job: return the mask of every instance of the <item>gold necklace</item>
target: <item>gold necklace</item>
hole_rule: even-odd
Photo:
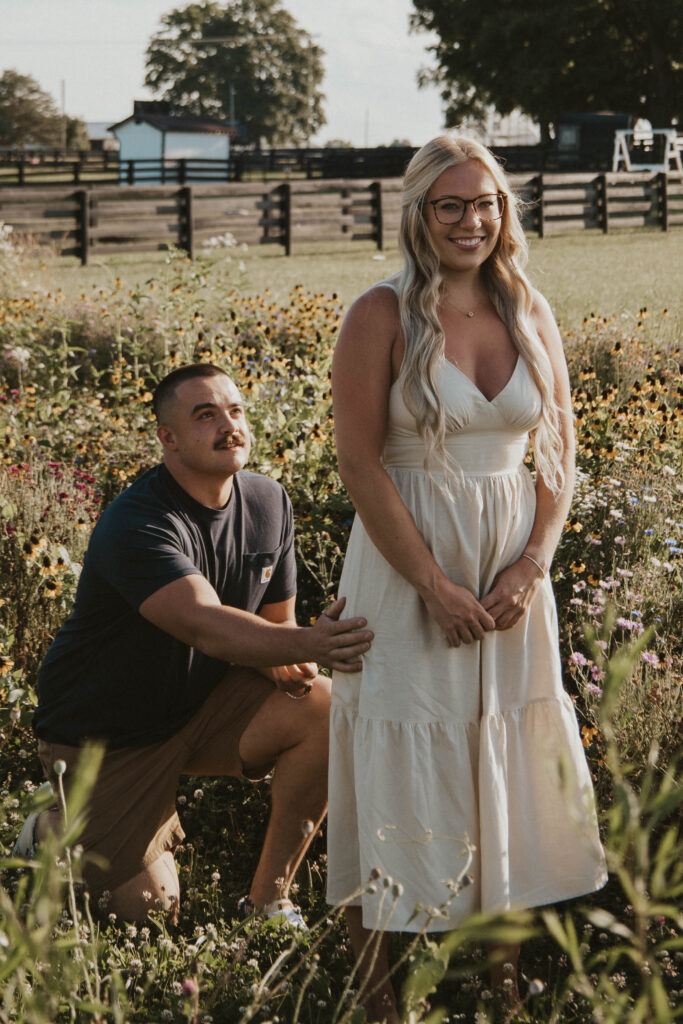
[[[463,316],[467,318],[473,318],[478,310],[477,310],[476,306],[474,310],[464,311],[454,304],[449,296],[445,295],[444,297],[446,302],[450,306]]]

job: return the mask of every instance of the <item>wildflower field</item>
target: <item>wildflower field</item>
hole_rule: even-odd
[[[336,588],[353,511],[336,471],[330,389],[331,354],[344,310],[337,294],[314,294],[301,284],[276,300],[264,287],[256,296],[230,285],[230,270],[214,256],[191,263],[177,252],[132,275],[107,268],[104,283],[80,285],[78,268],[62,273],[63,287],[46,287],[44,268],[25,264],[4,235],[0,238],[0,633],[0,1022],[114,1021],[317,1024],[364,1021],[340,910],[325,907],[325,837],[317,836],[298,880],[296,898],[312,928],[303,938],[236,919],[236,902],[248,889],[266,825],[268,781],[251,786],[232,780],[188,779],[177,800],[187,839],[178,855],[183,900],[179,925],[170,927],[152,910],[148,927],[126,926],[73,889],[79,803],[88,787],[87,770],[71,807],[65,836],[48,841],[30,867],[18,868],[10,859],[13,841],[41,779],[30,726],[38,664],[71,605],[88,534],[105,504],[159,457],[150,407],[152,387],[172,367],[194,360],[213,361],[230,371],[247,400],[255,443],[250,467],[282,481],[295,505],[300,570],[298,612],[302,624],[318,615]],[[680,291],[673,288],[668,303],[628,314],[606,308],[564,328],[576,420],[578,477],[575,500],[553,567],[567,689],[574,701],[596,789],[611,878],[604,891],[570,904],[495,919],[475,918],[450,935],[391,938],[406,1021],[667,1022],[680,1018],[683,999],[682,864],[679,831],[683,590],[682,372]],[[523,937],[521,1006],[501,1006],[487,987],[486,941]],[[382,886],[391,905],[392,880],[381,877],[371,884]]]

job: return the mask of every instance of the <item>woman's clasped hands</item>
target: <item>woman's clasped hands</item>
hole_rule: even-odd
[[[482,639],[487,631],[508,629],[516,624],[529,607],[543,579],[532,562],[522,557],[496,575],[489,592],[479,601],[470,590],[447,579],[441,580],[433,592],[422,596],[428,611],[443,629],[449,646],[456,647]]]
[[[423,597],[427,610],[443,629],[449,646],[458,647],[463,643],[468,644],[482,639],[485,633],[496,628],[496,622],[492,616],[468,589],[445,578],[436,585],[433,591]]]
[[[481,600],[482,607],[495,619],[496,629],[503,630],[509,629],[517,623],[529,607],[544,578],[536,562],[522,555],[518,560],[503,570],[495,577],[491,589]]]

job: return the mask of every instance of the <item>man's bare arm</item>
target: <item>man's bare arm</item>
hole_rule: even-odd
[[[354,672],[362,668],[360,658],[370,645],[372,633],[365,628],[367,620],[360,618],[338,620],[344,605],[344,599],[336,600],[312,627],[299,627],[289,622],[279,623],[269,622],[263,617],[222,604],[214,589],[202,575],[192,574],[180,578],[159,589],[140,605],[139,611],[148,621],[187,645],[194,647],[213,658],[246,666],[265,667],[315,662],[339,671]]]
[[[265,667],[260,667],[258,671],[275,684],[280,689],[291,694],[310,689],[310,683],[318,674],[318,665],[314,662],[301,662],[293,664]],[[295,606],[295,598],[291,597],[283,601],[263,605],[258,614],[270,623],[296,625]]]

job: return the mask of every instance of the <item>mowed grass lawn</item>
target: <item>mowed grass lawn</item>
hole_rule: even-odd
[[[529,239],[530,256],[527,270],[533,284],[546,295],[560,323],[570,329],[578,327],[587,315],[637,317],[642,305],[656,312],[668,307],[674,320],[683,307],[683,228],[667,232],[624,230],[605,235],[588,232]],[[212,271],[212,288],[235,288],[241,296],[262,294],[268,288],[275,302],[284,302],[294,286],[301,283],[307,291],[329,295],[338,294],[345,308],[371,284],[396,272],[402,263],[395,239],[391,240],[382,254],[364,242],[297,246],[294,255],[285,258],[280,247],[264,246],[205,253],[202,257],[219,266]],[[94,261],[83,268],[70,259],[53,259],[43,263],[35,278],[45,288],[63,288],[67,295],[109,286],[116,275],[130,285],[143,283],[164,265],[163,253]]]

